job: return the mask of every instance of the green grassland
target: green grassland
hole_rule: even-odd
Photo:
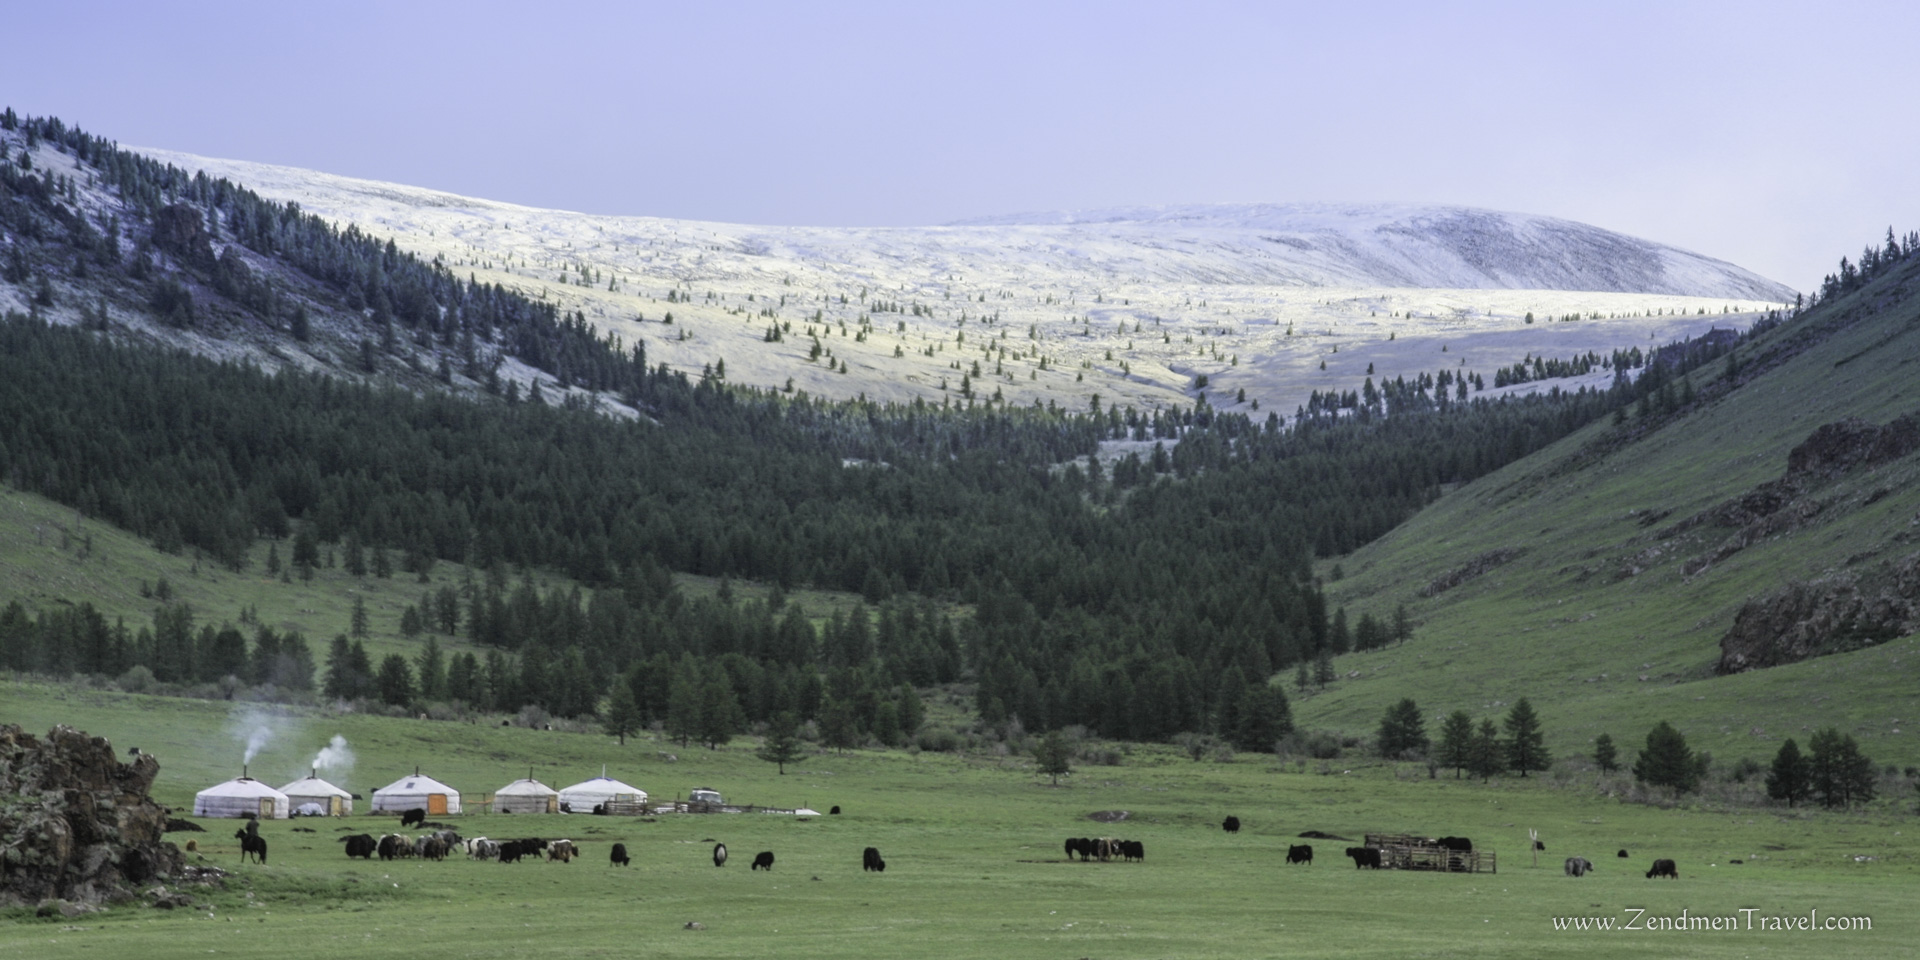
[[[1695,806],[1661,809],[1538,782],[1429,780],[1423,766],[1278,763],[1271,755],[1195,763],[1167,747],[1133,746],[1118,766],[1081,766],[1057,788],[1035,774],[1028,758],[879,751],[810,755],[779,776],[745,737],[720,750],[527,729],[289,710],[253,770],[267,780],[294,776],[329,735],[344,734],[359,756],[346,784],[361,794],[419,766],[476,799],[528,771],[557,786],[607,771],[665,797],[710,784],[740,802],[844,808],[843,816],[684,815],[642,819],[479,814],[449,818],[464,835],[572,837],[586,849],[574,864],[347,860],[336,838],[348,832],[387,832],[396,821],[371,815],[267,823],[270,864],[240,866],[230,828],[209,820],[197,855],[234,873],[197,911],[124,908],[66,921],[0,916],[0,957],[168,957],[337,951],[358,956],[551,956],[1200,957],[1397,955],[1539,957],[1652,952],[1693,957],[1799,956],[1844,950],[1853,956],[1907,956],[1920,924],[1910,910],[1920,859],[1913,817],[1885,806],[1853,815]],[[0,681],[0,720],[42,730],[61,721],[161,757],[157,799],[184,807],[197,789],[235,773],[241,746],[226,733],[235,704]],[[1309,828],[1352,838],[1373,830],[1465,835],[1501,858],[1497,875],[1355,871],[1336,840],[1297,840]],[[1553,916],[1594,915],[1625,923],[1631,906],[1661,916],[1735,913],[1870,916],[1871,932],[1555,932]],[[1063,863],[1062,839],[1085,835],[1134,838],[1146,843],[1145,863]],[[1561,875],[1561,859],[1578,853],[1596,861],[1598,873],[1578,881]],[[1644,879],[1652,857],[1677,859],[1680,882]],[[1315,845],[1313,866],[1285,866],[1284,851],[1296,841]],[[859,851],[871,844],[888,858],[885,874],[863,874]],[[606,851],[617,840],[632,850],[632,868],[610,868]],[[762,849],[778,856],[772,873],[750,872],[746,860]],[[726,842],[735,859],[722,870],[710,865],[711,840]],[[1530,828],[1548,844],[1537,865],[1525,849]],[[1128,810],[1126,821],[1103,827],[1088,814]],[[1232,836],[1217,826],[1231,812],[1246,825]]]
[[[1853,416],[1880,424],[1919,408],[1920,302],[1884,303],[1869,317],[1745,385],[1597,458],[1588,453],[1619,426],[1604,422],[1449,494],[1388,535],[1339,560],[1346,577],[1328,585],[1330,602],[1384,617],[1403,602],[1417,625],[1417,639],[1401,646],[1339,658],[1340,682],[1295,704],[1305,724],[1369,732],[1388,703],[1413,696],[1430,719],[1461,708],[1476,716],[1497,716],[1516,697],[1528,696],[1544,718],[1549,746],[1558,757],[1585,754],[1600,732],[1635,744],[1655,722],[1669,720],[1720,761],[1770,758],[1783,738],[1834,725],[1857,738],[1864,752],[1883,763],[1920,764],[1919,650],[1913,637],[1862,650],[1734,676],[1715,676],[1720,641],[1743,602],[1788,584],[1908,556],[1920,546],[1920,455],[1834,479],[1813,491],[1825,507],[1809,525],[1748,547],[1690,577],[1681,567],[1688,558],[1711,552],[1727,530],[1656,539],[1655,532],[1785,474],[1788,452],[1821,425]],[[1472,558],[1502,549],[1523,551],[1517,559],[1429,599],[1420,588]],[[1701,386],[1723,373],[1718,362],[1693,374]],[[1800,333],[1791,322],[1766,336],[1776,340]],[[1769,345],[1766,339],[1740,349],[1745,360]]]

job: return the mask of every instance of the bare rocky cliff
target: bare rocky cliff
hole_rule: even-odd
[[[166,810],[149,798],[148,792],[160,766],[156,757],[144,754],[121,763],[109,741],[58,725],[42,741],[15,724],[0,726],[0,907],[32,906],[62,901],[83,906],[134,900],[146,886],[184,876],[182,857],[176,846],[161,839],[167,822]]]

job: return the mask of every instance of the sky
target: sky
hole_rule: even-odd
[[[1905,94],[1920,5],[1671,2],[1013,3],[484,2],[198,3],[65,0],[16,5],[0,38],[0,103],[133,145],[302,167],[535,206],[608,214],[817,226],[915,226],[1024,211],[1217,202],[1402,201],[1445,203],[1565,217],[1722,258],[1804,291],[1888,230],[1920,230],[1920,192],[1910,187],[1920,130]]]

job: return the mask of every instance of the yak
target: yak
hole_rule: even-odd
[[[1303,863],[1311,866],[1313,856],[1313,849],[1311,845],[1290,845],[1286,860],[1287,864]]]
[[[1241,824],[1238,816],[1229,815],[1224,820],[1222,824],[1222,829],[1227,832],[1232,833],[1236,833],[1240,830]]]
[[[1646,877],[1650,879],[1658,877],[1663,877],[1678,880],[1677,865],[1673,859],[1656,859],[1651,868],[1646,872]]]
[[[370,835],[364,834],[359,834],[339,838],[339,842],[346,844],[345,851],[350,858],[356,857],[364,859],[371,859],[378,847],[378,841]]]
[[[1345,850],[1346,855],[1353,859],[1357,869],[1364,868],[1380,869],[1382,865],[1379,848],[1361,847],[1350,847]]]
[[[624,867],[629,865],[630,861],[627,849],[623,843],[615,843],[612,847],[610,855],[610,865],[616,865]]]
[[[1593,870],[1592,862],[1583,857],[1571,857],[1566,860],[1564,866],[1565,875],[1578,878]]]
[[[423,826],[428,812],[423,808],[412,808],[403,812],[401,816],[401,828],[405,829],[411,826]]]
[[[863,851],[863,870],[877,872],[884,872],[886,865],[877,848],[869,847]]]
[[[750,866],[750,870],[759,870],[764,869],[770,872],[773,866],[775,858],[771,851],[762,851],[756,855]]]
[[[727,860],[728,856],[727,849],[724,843],[716,843],[712,854],[713,862],[716,867],[723,867]]]

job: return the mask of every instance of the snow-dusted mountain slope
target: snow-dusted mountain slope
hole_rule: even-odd
[[[1091,399],[1146,406],[1193,402],[1203,375],[1213,404],[1290,412],[1313,390],[1358,389],[1365,376],[1412,375],[1445,367],[1485,373],[1530,354],[1554,356],[1660,342],[1719,326],[1743,326],[1754,313],[1793,299],[1791,290],[1728,263],[1568,221],[1455,207],[1410,205],[1249,205],[1132,209],[1002,217],[920,229],[756,226],[545,210],[299,169],[144,149],[157,159],[231,180],[443,262],[456,272],[549,299],[631,344],[644,342],[650,361],[697,373],[723,369],[730,381],[842,397],[963,402],[967,396],[1083,408]]]
[[[1778,301],[1792,298],[1789,288],[1723,261],[1569,220],[1461,207],[1414,204],[1235,204],[1130,208],[990,217],[964,221],[956,226],[1041,228],[1055,236],[1094,243],[1120,243],[1155,251],[1156,267],[1176,278],[1182,264],[1190,269],[1233,270],[1238,282],[1288,285],[1599,291]]]

